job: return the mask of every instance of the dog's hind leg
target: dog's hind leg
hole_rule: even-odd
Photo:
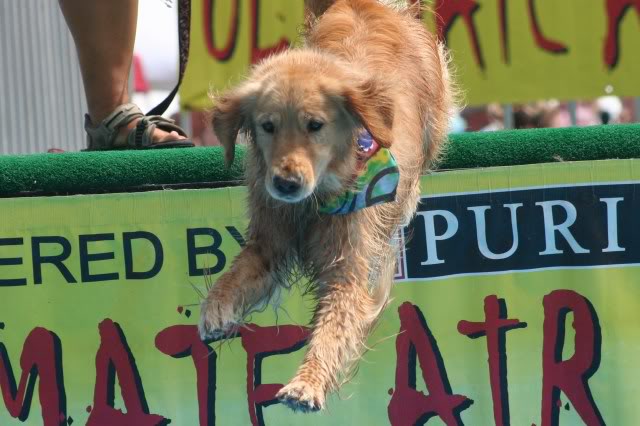
[[[349,278],[351,274],[344,273],[341,279],[334,279],[320,286],[319,302],[314,317],[313,329],[304,360],[293,379],[279,391],[278,396],[281,402],[296,411],[316,411],[324,408],[326,395],[331,391],[336,389],[345,367],[357,361],[363,350],[363,343],[375,318],[376,304],[369,294],[366,281],[366,274],[359,279]]]
[[[268,302],[274,287],[274,282],[272,274],[272,259],[254,243],[244,248],[234,261],[229,271],[222,275],[210,290],[206,298],[201,305],[201,313],[199,327],[200,336],[204,339],[223,336],[240,324],[245,316],[262,304]]]

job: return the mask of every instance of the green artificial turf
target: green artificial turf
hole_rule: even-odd
[[[540,129],[468,133],[453,136],[439,165],[439,169],[452,169],[517,165],[564,161],[579,161],[624,158],[640,158],[640,124],[633,124],[553,129]]]
[[[27,195],[90,193],[135,191],[154,188],[189,186],[221,186],[242,184],[244,147],[238,146],[236,150],[236,160],[230,169],[225,168],[221,147],[184,149],[37,154],[17,156],[0,156],[0,196],[7,197]],[[452,136],[449,144],[438,166],[439,170],[516,165],[562,161],[574,161],[619,158],[640,158],[640,124],[557,129],[542,129],[460,134]]]

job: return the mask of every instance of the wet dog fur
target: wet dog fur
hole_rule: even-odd
[[[420,192],[419,179],[439,151],[446,138],[452,104],[447,55],[438,40],[414,17],[415,10],[387,5],[399,2],[367,0],[306,0],[310,15],[305,45],[268,58],[254,68],[246,82],[214,99],[212,125],[225,151],[228,164],[234,160],[234,146],[239,135],[247,138],[246,174],[250,220],[246,244],[229,269],[217,281],[202,304],[199,329],[203,338],[228,333],[241,324],[248,313],[265,305],[279,288],[290,284],[296,274],[304,274],[313,287],[317,300],[307,352],[295,376],[278,393],[279,400],[295,410],[314,411],[324,408],[327,395],[338,388],[362,354],[367,336],[389,299],[398,248],[394,240],[397,230],[415,214]],[[391,149],[399,165],[400,179],[396,201],[344,215],[320,215],[316,209],[325,200],[343,192],[352,184],[356,163],[356,138],[362,128],[366,128],[380,145]]]

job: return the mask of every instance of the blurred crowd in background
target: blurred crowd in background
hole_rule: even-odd
[[[575,125],[583,126],[607,124],[628,123],[634,122],[635,107],[633,98],[621,98],[614,96],[606,96],[593,101],[585,101],[572,103],[553,100],[543,101],[521,105],[514,105],[512,111],[513,128],[519,129],[534,128],[550,128],[567,127],[573,125],[572,114],[574,114]],[[503,106],[496,103],[480,107],[467,107],[455,118],[452,132],[503,130],[505,121]]]
[[[573,126],[573,120],[577,126],[584,126],[608,124],[633,123],[635,119],[637,106],[634,98],[621,98],[614,96],[606,96],[593,101],[582,101],[573,103],[551,100],[512,106],[512,128],[516,129],[539,128],[557,128]],[[451,134],[475,131],[496,131],[505,129],[505,107],[499,104],[489,104],[491,105],[467,107],[452,117]],[[203,112],[195,112],[190,114],[192,140],[198,145],[209,146],[218,144],[213,132],[207,121],[207,114]],[[185,117],[176,113],[173,118],[179,121]]]

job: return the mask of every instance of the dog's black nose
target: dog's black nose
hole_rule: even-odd
[[[279,192],[284,195],[291,195],[299,191],[301,187],[301,178],[292,177],[284,178],[277,175],[273,177],[273,184],[275,189]]]

